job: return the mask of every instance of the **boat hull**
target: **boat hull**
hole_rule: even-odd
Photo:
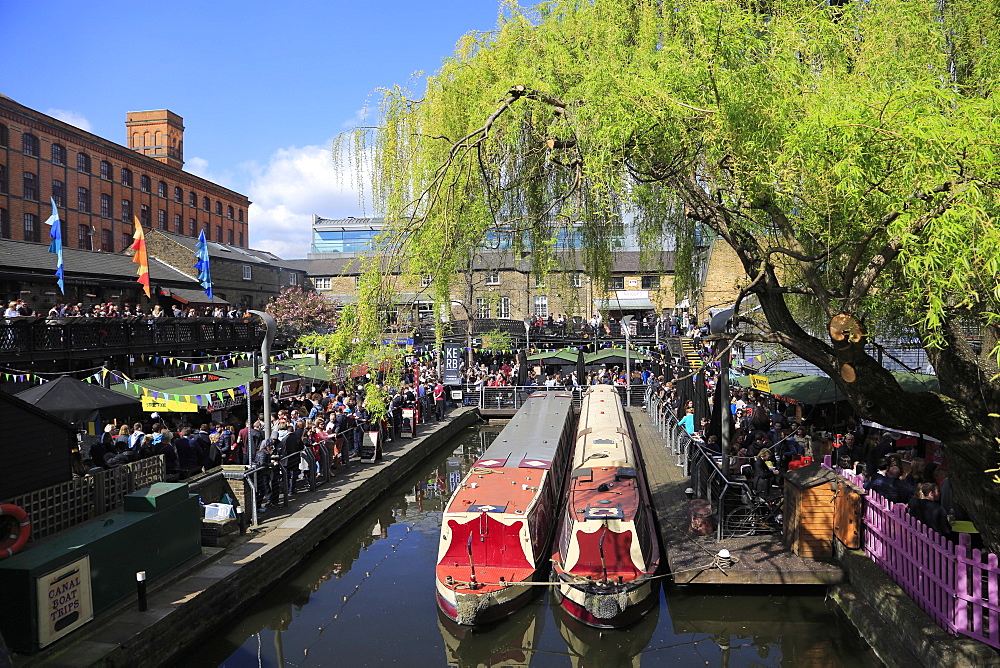
[[[554,588],[558,603],[565,613],[589,626],[597,628],[619,628],[629,626],[639,621],[657,603],[658,582],[649,578],[643,581],[634,581],[624,586],[611,587],[609,591],[603,592],[596,591],[596,587],[581,587],[564,582]],[[554,576],[554,581],[558,582],[558,576]]]
[[[489,624],[499,621],[509,616],[528,603],[531,598],[541,587],[536,586],[512,584],[506,587],[481,593],[473,591],[456,591],[438,580],[437,585],[437,603],[441,612],[455,623],[466,626],[477,626]]]

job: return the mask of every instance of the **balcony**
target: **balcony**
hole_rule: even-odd
[[[250,350],[260,346],[264,335],[264,325],[259,319],[235,320],[224,318],[148,318],[84,318],[17,317],[0,319],[0,363],[40,362],[71,359],[88,359],[122,355],[133,355],[203,350],[207,348],[230,350]]]

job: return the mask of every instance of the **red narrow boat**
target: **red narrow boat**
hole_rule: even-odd
[[[436,571],[437,604],[447,617],[463,625],[485,624],[503,618],[523,604],[535,587],[525,583],[547,582],[551,539],[562,492],[573,434],[572,395],[568,393],[538,392],[529,396],[522,407],[500,433],[453,494],[444,512]]]
[[[584,395],[573,456],[573,469],[557,533],[557,544],[553,558],[553,581],[557,583],[556,592],[560,605],[566,612],[588,625],[603,628],[621,627],[637,621],[656,602],[657,582],[654,576],[660,564],[660,552],[649,496],[633,440],[618,393],[613,386],[599,385],[593,387]]]

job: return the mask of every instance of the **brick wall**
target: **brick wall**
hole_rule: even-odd
[[[708,317],[708,309],[713,308],[732,305],[741,288],[746,285],[748,281],[742,265],[733,249],[724,240],[716,239],[712,244],[709,250],[707,269],[698,305],[698,323],[704,322]]]

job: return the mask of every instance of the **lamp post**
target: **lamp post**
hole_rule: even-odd
[[[526,353],[530,351],[530,329],[534,321],[530,318],[526,318],[522,321],[525,327],[526,335],[526,343],[525,350],[526,348]]]
[[[247,312],[260,317],[266,327],[266,332],[261,347],[262,381],[262,395],[264,407],[264,438],[266,439],[270,437],[272,427],[271,420],[270,354],[271,346],[276,334],[276,321],[271,315],[261,311],[251,310]],[[256,473],[254,483],[252,487],[254,497],[251,505],[254,525],[258,524],[258,502],[256,498]],[[248,443],[247,460],[252,463],[255,454],[250,441]],[[252,427],[252,423],[248,423],[248,433]],[[250,404],[249,391],[246,402]]]
[[[726,351],[721,355],[718,381],[719,385],[719,399],[723,405],[719,407],[720,413],[720,440],[723,471],[728,473],[730,464],[730,453],[731,449],[730,436],[730,426],[732,418],[731,409],[729,405],[729,377],[731,353],[731,349]],[[723,334],[730,326],[730,321],[735,312],[734,308],[729,308],[715,315],[710,322],[710,334]]]
[[[630,407],[630,399],[631,395],[630,388],[631,382],[630,359],[630,326],[633,316],[627,315],[621,318],[621,326],[625,341],[626,377],[626,405]]]

